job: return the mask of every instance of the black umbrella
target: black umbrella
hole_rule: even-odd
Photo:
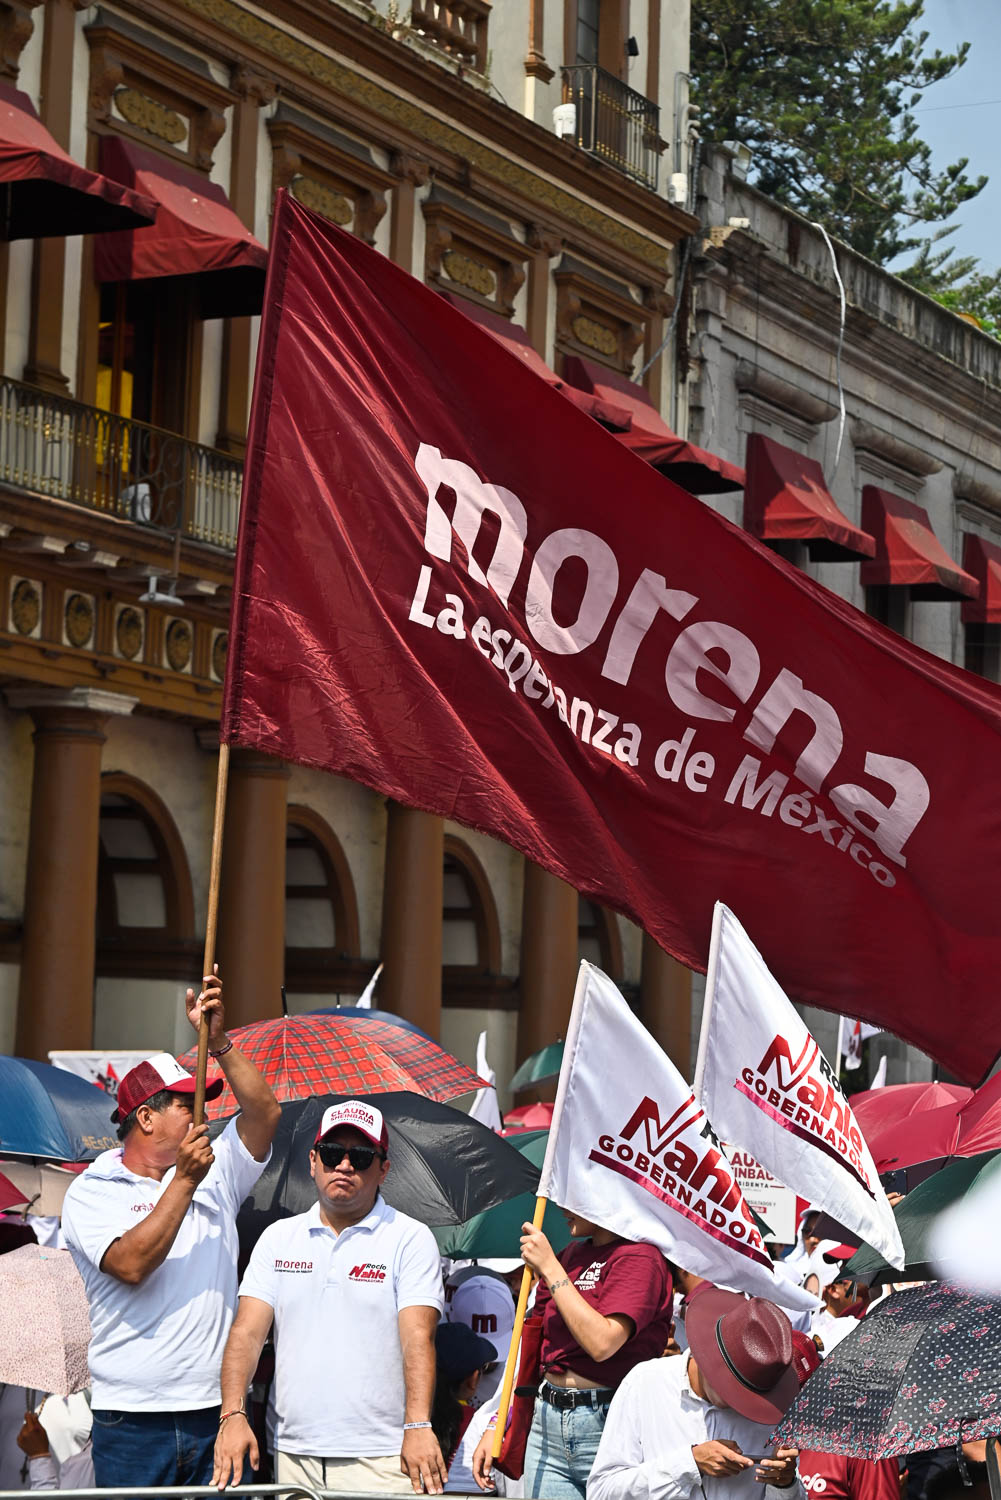
[[[778,1443],[865,1459],[881,1459],[984,1439],[1001,1432],[1001,1299],[933,1282],[891,1295],[868,1312],[855,1331],[837,1345],[807,1381],[775,1433]]]
[[[427,1224],[437,1226],[457,1224],[512,1197],[538,1187],[538,1170],[508,1141],[459,1110],[410,1092],[357,1096],[382,1112],[389,1130],[390,1170],[382,1190],[387,1203]],[[239,1213],[241,1244],[249,1248],[269,1223],[308,1210],[317,1199],[309,1171],[309,1155],[324,1109],[347,1096],[328,1094],[284,1103],[270,1161]]]

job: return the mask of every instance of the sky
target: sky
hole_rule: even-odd
[[[971,42],[968,60],[956,75],[928,89],[915,112],[919,135],[931,146],[933,166],[943,168],[965,155],[970,159],[966,174],[973,179],[984,173],[991,179],[979,196],[962,206],[953,220],[960,227],[950,239],[957,253],[979,256],[983,269],[993,271],[1001,266],[1001,25],[1001,0],[926,0],[920,29],[930,33],[925,52],[953,51],[961,41]]]

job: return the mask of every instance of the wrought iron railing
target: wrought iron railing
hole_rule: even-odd
[[[487,60],[487,32],[491,7],[490,0],[415,0],[411,7],[410,27],[442,50],[480,72],[485,71]]]
[[[599,66],[579,64],[562,67],[563,101],[576,106],[576,126],[572,137],[578,146],[612,165],[629,177],[654,190],[657,186],[660,148],[658,106]]]
[[[138,422],[5,378],[0,378],[0,483],[53,497],[157,531],[206,543],[231,551],[235,549],[243,468],[241,461],[165,430]]]

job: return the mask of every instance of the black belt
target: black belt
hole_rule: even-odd
[[[559,1388],[544,1380],[539,1389],[539,1397],[548,1404],[559,1410],[574,1409],[581,1406],[595,1406],[608,1404],[616,1392],[611,1388],[581,1389]]]

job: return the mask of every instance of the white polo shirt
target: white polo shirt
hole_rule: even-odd
[[[260,1299],[275,1310],[277,1450],[294,1455],[322,1457],[366,1457],[399,1454],[406,1399],[397,1314],[412,1305],[443,1309],[443,1291],[438,1247],[429,1228],[388,1206],[380,1196],[366,1218],[336,1234],[321,1221],[318,1204],[306,1213],[269,1225],[259,1238],[240,1288],[240,1295]]]
[[[214,1163],[196,1190],[167,1258],[137,1286],[130,1286],[98,1268],[110,1245],[150,1213],[175,1175],[172,1168],[161,1181],[132,1173],[123,1165],[121,1148],[101,1154],[70,1186],[63,1205],[63,1232],[87,1291],[92,1330],[89,1352],[93,1408],[129,1411],[194,1410],[219,1404],[222,1354],[236,1305],[238,1243],[236,1225],[237,1210],[260,1176],[267,1161],[257,1162],[242,1143],[233,1119],[213,1143]]]

